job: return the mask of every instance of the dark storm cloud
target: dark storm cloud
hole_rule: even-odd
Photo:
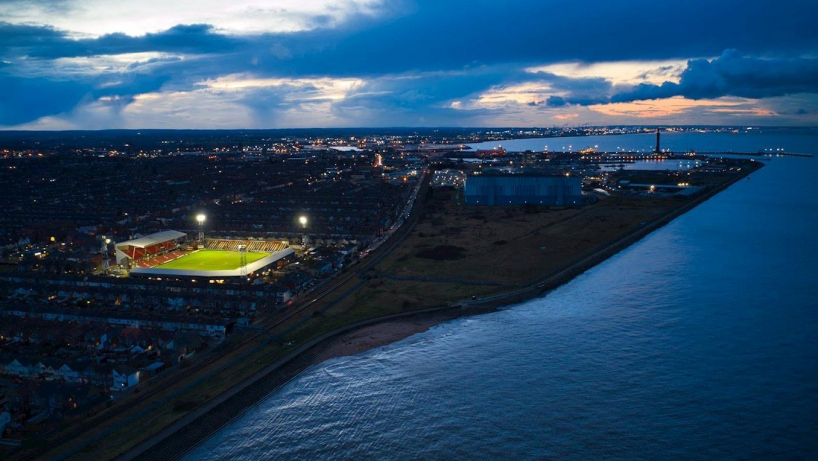
[[[637,60],[717,55],[727,47],[736,47],[753,54],[765,54],[810,52],[818,48],[818,35],[814,31],[817,25],[814,1],[725,0],[716,2],[697,0],[664,4],[650,0],[586,1],[557,0],[538,2],[514,0],[501,2],[476,1],[465,7],[457,2],[418,1],[416,13],[385,23],[355,31],[338,42],[334,48],[334,64],[368,68],[373,61],[382,69],[389,71],[408,67],[423,69],[499,63],[539,63],[570,60],[588,61]]]
[[[0,55],[16,55],[29,49],[40,50],[48,50],[46,49],[60,50],[68,46],[66,33],[46,26],[40,26],[11,24],[0,21]]]
[[[69,110],[77,105],[88,93],[91,87],[76,82],[66,81],[55,81],[43,78],[28,78],[0,76],[0,88],[2,88],[2,97],[0,97],[0,125],[11,125],[28,122],[43,116],[52,115]]]
[[[19,92],[0,102],[0,124],[14,124],[68,111],[85,98],[116,97],[128,102],[133,95],[160,90],[187,91],[203,80],[239,73],[260,77],[356,77],[368,80],[345,100],[333,103],[333,111],[340,116],[369,112],[368,120],[391,113],[405,115],[407,121],[434,112],[433,119],[459,118],[468,112],[447,107],[452,101],[472,98],[487,90],[529,81],[545,83],[555,94],[537,107],[557,107],[682,96],[698,99],[729,95],[755,98],[803,92],[816,93],[815,60],[782,58],[815,53],[818,49],[818,23],[814,0],[726,0],[715,2],[700,0],[662,4],[649,0],[625,0],[477,1],[467,4],[429,0],[386,0],[387,19],[354,14],[344,24],[298,32],[231,36],[204,24],[183,25],[140,36],[109,34],[95,38],[73,39],[68,32],[45,26],[0,23],[0,88],[6,94],[10,88]],[[586,62],[686,58],[692,56],[716,56],[729,47],[737,47],[750,56],[772,56],[778,59],[763,60],[726,54],[714,61],[690,61],[679,83],[616,88],[604,79],[559,77],[551,74],[522,72],[524,67],[564,61]],[[36,64],[49,63],[58,58],[88,57],[155,51],[172,55],[129,64],[124,70],[107,75],[49,76]],[[271,89],[240,101],[258,113],[285,103],[282,93]],[[670,75],[675,69],[661,68],[650,75]],[[317,17],[313,22],[318,27],[328,18]],[[38,68],[36,75],[26,74],[26,68]],[[54,95],[44,102],[42,95]]]
[[[547,100],[546,102],[549,107],[562,107],[567,105],[568,103],[565,99],[559,96],[550,96]]]
[[[571,78],[543,72],[538,72],[533,74],[534,78],[541,83],[546,84],[552,91],[563,93],[563,97],[555,95],[550,97],[546,100],[547,107],[562,107],[568,105],[584,105],[603,104],[608,102],[610,93],[612,86],[610,82],[602,78]]]
[[[69,112],[83,101],[90,102],[104,97],[116,102],[117,107],[124,108],[137,95],[159,90],[169,77],[165,76],[139,75],[124,75],[115,82],[94,78],[71,80],[54,80],[42,77],[28,77],[0,76],[0,86],[2,93],[0,100],[0,125],[14,125],[29,122],[45,116]],[[105,84],[96,83],[101,81]]]
[[[733,96],[757,99],[801,93],[818,93],[818,59],[801,58],[785,59],[761,59],[743,56],[737,50],[727,50],[718,58],[710,61],[702,59],[690,61],[683,72],[679,83],[667,82],[660,85],[642,84],[629,89],[617,92],[612,98],[612,102],[628,102],[637,100],[658,99],[680,96],[690,99],[711,99],[726,96]]]
[[[161,32],[135,37],[120,33],[108,34],[96,38],[80,39],[72,39],[64,32],[45,26],[16,25],[0,22],[0,53],[13,56],[23,54],[32,58],[48,59],[144,52],[150,51],[197,54],[202,53],[225,53],[234,50],[240,45],[247,45],[247,41],[216,33],[210,25],[199,24],[189,25],[179,25]]]
[[[286,49],[291,57],[281,71],[291,75],[306,74],[338,75],[395,73],[410,70],[450,69],[477,64],[514,63],[543,63],[568,60],[586,61],[644,59],[715,55],[732,46],[751,54],[801,53],[818,50],[818,35],[814,1],[723,0],[715,3],[698,0],[662,5],[650,0],[596,0],[581,2],[562,0],[539,2],[516,0],[500,2],[478,1],[466,8],[455,2],[391,0],[383,9],[414,12],[382,22],[358,15],[338,28],[248,36],[231,36],[219,33],[208,25],[180,25],[165,31],[133,37],[122,34],[111,34],[92,39],[74,40],[51,28],[0,24],[0,49],[25,49],[26,55],[47,58],[153,51],[184,53],[253,53],[263,60],[261,69],[274,70],[281,60],[275,50]]]
[[[160,73],[135,71],[98,74],[85,74],[66,76],[21,76],[3,72],[16,66],[12,63],[4,63],[0,69],[0,125],[12,125],[29,122],[45,116],[69,112],[83,101],[91,102],[105,96],[116,102],[119,107],[124,107],[137,95],[157,91],[173,77],[168,71]],[[146,62],[135,68],[151,65]]]

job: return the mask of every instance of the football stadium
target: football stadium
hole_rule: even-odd
[[[116,244],[116,263],[129,270],[131,276],[181,278],[221,279],[235,277],[247,277],[274,268],[278,268],[286,264],[294,258],[294,252],[286,242],[251,239],[205,239],[203,243],[187,244],[187,233],[170,230],[152,234]]]
[[[222,250],[214,250],[202,249],[168,262],[156,266],[157,269],[198,270],[232,270],[241,268],[241,253]],[[268,253],[254,252],[247,254],[247,263],[252,263],[270,255]]]

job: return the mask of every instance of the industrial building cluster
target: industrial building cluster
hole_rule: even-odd
[[[477,176],[469,176],[465,182],[464,198],[467,205],[516,205],[573,206],[582,205],[585,201],[581,189],[581,178],[577,176],[566,175],[554,176],[484,174]]]

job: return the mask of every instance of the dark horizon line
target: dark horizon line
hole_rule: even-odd
[[[129,128],[95,129],[38,130],[0,129],[0,134],[65,133],[101,133],[124,132],[258,132],[321,130],[331,131],[354,130],[491,130],[549,129],[566,128],[582,129],[605,128],[733,128],[772,129],[818,129],[818,125],[779,125],[715,124],[611,124],[607,125],[561,126],[469,126],[465,127],[449,126],[409,126],[369,127],[365,126],[345,127],[311,127],[289,128]]]

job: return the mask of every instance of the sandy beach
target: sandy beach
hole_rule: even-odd
[[[323,346],[318,346],[322,349],[315,357],[316,363],[332,358],[359,354],[368,350],[396,342],[418,333],[424,332],[436,325],[466,315],[472,315],[471,311],[454,309],[449,312],[422,314],[405,319],[391,320],[363,327],[328,340]]]

